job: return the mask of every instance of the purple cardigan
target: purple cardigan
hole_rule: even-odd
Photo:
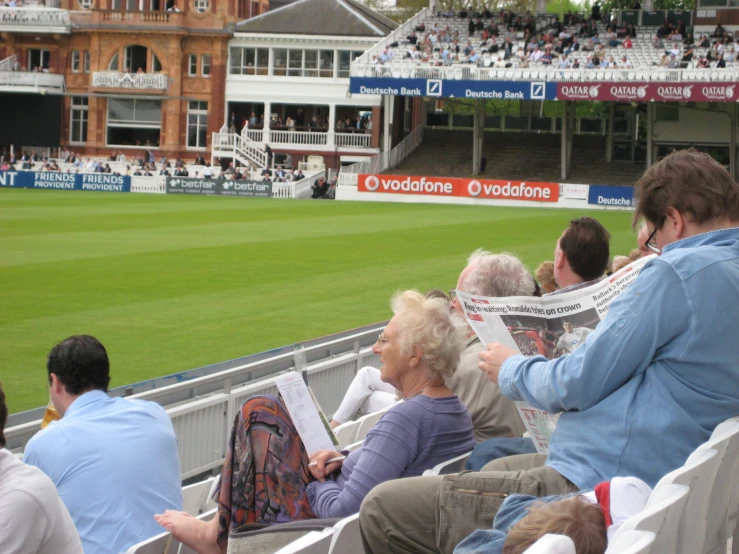
[[[434,399],[420,395],[397,404],[388,410],[367,435],[362,448],[350,453],[343,465],[339,475],[322,483],[315,480],[309,484],[306,492],[311,508],[319,518],[331,518],[344,517],[357,513],[364,498],[376,485],[396,478],[419,476],[425,471],[444,461],[471,451],[476,443],[473,437],[471,416],[456,396]]]

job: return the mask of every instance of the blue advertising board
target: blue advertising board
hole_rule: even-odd
[[[131,184],[131,177],[101,173],[82,173],[78,174],[54,172],[4,171],[0,171],[0,187],[49,189],[68,190],[83,190],[113,192],[130,192]]]
[[[621,186],[589,185],[588,203],[597,205],[631,207],[635,205],[633,198],[633,187]]]
[[[557,83],[540,82],[457,80],[374,77],[350,77],[350,93],[355,94],[437,97],[533,100],[555,100],[557,96]]]

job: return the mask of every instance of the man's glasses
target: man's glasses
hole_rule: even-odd
[[[450,288],[448,292],[450,302],[454,302],[457,298],[456,288]]]
[[[655,237],[658,230],[663,226],[665,219],[663,218],[660,222],[654,229],[645,242],[644,246],[656,254],[660,255],[661,251],[656,242]]]

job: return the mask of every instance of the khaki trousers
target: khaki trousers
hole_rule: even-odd
[[[360,526],[365,551],[375,554],[394,553],[437,553],[452,554],[455,546],[476,529],[490,529],[498,509],[508,495],[514,493],[542,496],[571,493],[579,489],[556,471],[544,465],[547,456],[543,454],[525,454],[500,459],[487,464],[481,472],[466,472],[455,475],[410,478],[386,482],[373,489],[363,502],[360,511]]]

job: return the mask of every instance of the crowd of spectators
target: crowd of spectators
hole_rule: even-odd
[[[359,372],[331,426],[384,404],[388,409],[357,451],[322,450],[308,455],[281,400],[260,395],[246,401],[235,419],[217,492],[218,516],[206,523],[181,512],[182,501],[176,439],[167,413],[155,403],[108,397],[109,365],[106,349],[93,337],[79,335],[64,340],[49,352],[46,375],[52,402],[61,419],[36,435],[25,448],[24,465],[0,449],[0,466],[20,477],[9,479],[0,471],[0,514],[12,512],[7,499],[26,483],[37,483],[43,514],[30,502],[19,517],[0,517],[0,531],[22,545],[15,552],[80,553],[75,531],[85,552],[117,553],[157,533],[157,523],[200,553],[226,552],[230,532],[304,519],[342,517],[359,512],[365,552],[453,552],[457,554],[520,552],[546,532],[569,535],[577,544],[597,545],[578,551],[603,553],[616,528],[634,511],[643,508],[659,478],[682,465],[718,424],[739,413],[739,345],[733,338],[739,300],[739,187],[724,167],[705,154],[689,150],[674,152],[650,168],[636,184],[633,223],[638,247],[625,259],[610,260],[610,233],[592,216],[573,219],[555,242],[553,260],[541,263],[534,278],[515,255],[474,251],[449,293],[405,291],[392,297],[393,316],[373,347],[382,365]],[[651,256],[633,283],[612,302],[602,322],[562,320],[561,329],[536,328],[529,316],[508,320],[511,327],[528,346],[523,355],[499,343],[482,344],[465,319],[458,292],[500,298],[564,294],[595,285],[626,262],[645,255]],[[537,453],[532,440],[526,437],[514,401],[523,401],[559,417],[548,455]],[[467,473],[419,478],[426,469],[472,449]],[[7,412],[0,389],[0,447]],[[635,500],[627,511],[621,510],[624,498]],[[42,516],[54,525],[35,525]]]
[[[481,67],[510,68],[522,68],[548,66],[560,69],[578,68],[591,69],[633,69],[635,65],[627,54],[637,40],[648,41],[648,37],[638,35],[645,32],[630,23],[619,25],[607,16],[601,16],[600,9],[589,18],[570,12],[537,28],[537,20],[530,12],[522,15],[503,10],[495,14],[487,10],[480,13],[454,12],[438,12],[437,17],[419,25],[403,40],[403,48],[396,42],[387,45],[380,54],[372,57],[369,64],[376,65],[407,61],[433,66],[448,66],[460,64],[470,64]],[[664,51],[664,56],[652,64],[672,68],[696,67],[701,68],[713,67],[722,68],[737,59],[732,36],[719,25],[713,34],[713,43],[702,34],[696,42],[683,21],[673,22],[666,20],[657,30],[652,42],[653,47]],[[458,17],[467,19],[466,31],[444,20]],[[704,55],[698,56],[698,48],[709,49]]]
[[[304,109],[298,108],[294,117],[277,115],[268,120],[268,125],[270,130],[293,132],[297,131],[320,132],[327,132],[331,126],[328,117],[324,115],[314,115],[307,120]],[[240,118],[232,111],[228,124],[223,126],[222,132],[241,133],[250,130],[264,130],[265,122],[264,113],[258,115],[253,111],[249,117],[244,116]],[[358,114],[353,117],[338,117],[335,122],[335,131],[348,133],[355,132],[371,132],[372,126],[371,115]]]

